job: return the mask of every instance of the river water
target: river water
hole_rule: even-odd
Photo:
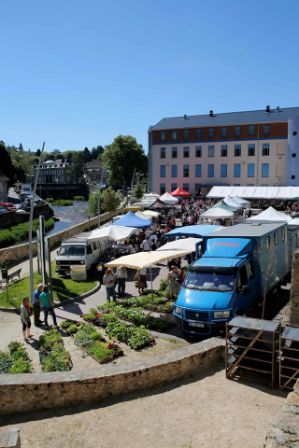
[[[60,220],[55,222],[54,228],[46,235],[50,235],[55,233],[66,229],[71,226],[78,224],[89,219],[86,214],[86,210],[88,205],[88,201],[74,201],[72,206],[51,206],[54,212],[54,216]]]

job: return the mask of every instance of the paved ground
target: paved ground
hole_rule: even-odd
[[[271,427],[271,423],[278,418],[284,399],[283,393],[265,388],[253,383],[243,383],[226,380],[223,365],[219,365],[202,376],[191,381],[179,382],[142,393],[131,395],[118,400],[101,402],[90,408],[79,406],[63,410],[43,411],[36,413],[28,413],[20,418],[16,416],[3,420],[2,425],[21,428],[22,448],[95,448],[241,448],[262,448],[267,433]]]

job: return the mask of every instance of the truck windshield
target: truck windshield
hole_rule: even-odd
[[[85,256],[85,246],[81,245],[63,245],[60,249],[58,253],[58,255],[65,256]]]
[[[234,289],[235,279],[235,275],[232,271],[224,272],[225,271],[218,272],[208,271],[190,270],[187,275],[184,282],[184,286],[187,288],[200,290],[219,291],[230,291]]]

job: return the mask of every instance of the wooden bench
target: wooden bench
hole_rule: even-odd
[[[7,278],[2,278],[0,281],[0,287],[3,288],[2,284],[3,285],[4,283],[4,287],[6,286],[16,278],[19,280],[21,279],[20,276],[22,268],[20,268],[14,271],[9,274],[8,274]]]

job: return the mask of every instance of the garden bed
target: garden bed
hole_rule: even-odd
[[[39,347],[40,361],[42,368],[42,372],[63,371],[68,371],[72,369],[72,363],[71,358],[69,353],[65,350],[62,337],[60,333],[54,328],[40,335],[39,342]]]
[[[13,341],[8,344],[8,351],[0,351],[0,373],[9,373],[13,374],[22,373],[30,373],[33,371],[32,364],[24,344],[17,342]]]
[[[66,333],[73,336],[75,345],[76,345],[82,349],[96,361],[101,364],[109,362],[118,357],[123,355],[123,352],[119,346],[113,342],[107,342],[101,333],[99,333],[94,325],[87,323],[88,324],[69,321],[62,321],[61,326]]]

